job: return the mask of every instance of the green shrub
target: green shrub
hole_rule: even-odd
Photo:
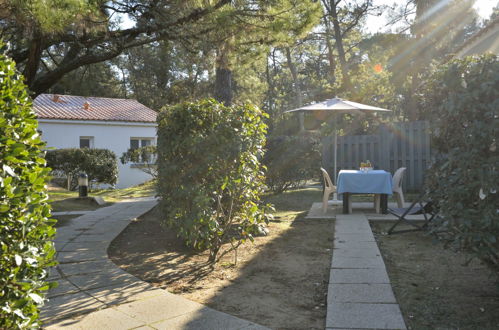
[[[438,69],[427,79],[422,91],[422,104],[424,111],[431,117],[432,147],[436,153],[436,161],[428,172],[428,183],[434,199],[438,202],[443,218],[438,222],[438,230],[448,231],[445,239],[457,249],[466,249],[499,271],[499,216],[498,211],[499,199],[497,190],[499,186],[499,158],[497,149],[499,96],[499,64],[497,56],[489,55],[478,57],[469,57],[462,60],[455,60]]]
[[[210,249],[210,261],[214,262],[227,252],[235,249],[247,239],[252,240],[260,224],[266,221],[266,216],[260,205],[260,196],[263,190],[264,177],[259,159],[263,153],[263,145],[265,141],[266,126],[263,122],[264,113],[250,105],[227,107],[213,100],[204,100],[197,103],[184,103],[164,109],[158,118],[158,191],[161,198],[160,207],[165,217],[166,223],[176,228],[180,237],[184,239],[187,245],[199,250]],[[223,243],[231,242],[231,248],[220,252]]]
[[[311,178],[318,173],[321,162],[321,156],[319,150],[319,144],[318,140],[310,136],[273,136],[268,139],[266,149],[267,149],[262,162],[267,167],[266,176],[266,184],[269,189],[275,193],[279,193],[291,188],[297,187],[306,180]]]
[[[70,189],[75,189],[77,186],[77,179],[79,174],[83,172],[88,175],[89,185],[94,182],[98,184],[108,184],[112,185],[116,184],[118,175],[117,160],[116,156],[112,151],[105,149],[73,148],[63,149],[51,150],[47,152],[46,157],[48,166],[52,168],[52,175],[62,175],[71,179]]]
[[[128,149],[120,158],[121,164],[126,164],[130,163],[135,164],[137,168],[150,175],[155,179],[157,176],[157,162],[156,164],[157,156],[157,149],[155,145],[149,145],[151,146],[146,146],[132,149]]]
[[[49,288],[46,268],[53,265],[54,247],[50,240],[56,231],[50,226],[55,222],[50,219],[50,208],[46,188],[49,172],[41,155],[44,145],[37,132],[38,124],[34,113],[31,109],[31,101],[22,82],[23,78],[15,72],[15,63],[0,53],[0,329],[9,329],[39,327],[38,319],[39,309],[43,304],[44,291]]]

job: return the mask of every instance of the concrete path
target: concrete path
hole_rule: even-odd
[[[406,329],[402,314],[394,296],[382,257],[375,240],[366,216],[362,214],[352,214],[348,215],[336,214],[334,245],[328,291],[326,329]]]
[[[194,329],[267,329],[254,323],[217,311],[154,287],[123,271],[108,259],[107,250],[110,243],[132,220],[150,210],[157,202],[153,199],[135,199],[99,209],[69,221],[68,225],[58,229],[55,241],[59,265],[51,271],[50,279],[59,282],[59,286],[48,293],[49,301],[42,309],[41,317],[47,329]]]

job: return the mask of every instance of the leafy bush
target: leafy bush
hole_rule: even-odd
[[[279,193],[291,188],[297,187],[306,180],[311,178],[317,173],[321,163],[321,156],[319,150],[319,144],[318,140],[311,136],[273,136],[268,139],[266,150],[262,163],[267,167],[266,178],[266,184],[269,189],[275,193]]]
[[[197,103],[185,103],[163,109],[158,118],[158,191],[161,198],[160,206],[168,224],[176,228],[180,237],[184,239],[187,245],[199,250],[210,249],[210,262],[215,262],[224,254],[235,249],[247,239],[252,240],[260,224],[266,221],[267,217],[260,206],[260,196],[263,190],[264,177],[259,159],[263,153],[263,145],[265,141],[266,126],[263,122],[264,113],[250,105],[227,107],[213,100],[204,100]],[[223,243],[231,242],[231,248],[220,252]]]
[[[139,148],[129,149],[120,157],[121,164],[131,163],[136,165],[139,169],[157,179],[157,148],[153,145],[142,147]]]
[[[469,57],[462,60],[455,60],[444,66],[437,69],[427,80],[422,91],[422,106],[431,118],[432,146],[437,153],[437,160],[429,171],[428,183],[434,198],[438,202],[443,218],[438,222],[440,230],[444,229],[448,232],[447,241],[457,249],[466,249],[499,271],[499,223],[498,210],[499,200],[497,191],[499,182],[497,139],[499,99],[499,64],[497,56],[489,55],[478,57]]]
[[[111,151],[106,149],[74,148],[51,150],[47,152],[46,157],[48,166],[52,168],[53,175],[62,175],[70,179],[70,188],[74,190],[77,186],[77,179],[79,174],[83,172],[88,175],[89,183],[93,182],[101,184],[107,184],[114,185],[117,181],[118,172],[116,155]]]
[[[51,239],[56,231],[51,226],[54,222],[50,218],[50,207],[47,201],[46,185],[49,172],[41,155],[41,150],[44,146],[37,132],[38,124],[34,113],[31,109],[31,101],[22,82],[23,78],[15,72],[15,64],[0,53],[0,258],[0,329],[9,329],[39,327],[38,319],[39,307],[43,305],[44,293],[50,286],[46,281],[47,275],[45,268],[54,265],[53,258],[55,251]]]

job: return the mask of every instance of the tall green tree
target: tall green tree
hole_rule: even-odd
[[[221,28],[212,36],[216,46],[216,73],[214,91],[215,98],[227,105],[232,103],[234,86],[233,77],[233,69],[243,57],[249,56],[253,58],[260,50],[262,59],[269,50],[262,47],[262,45],[275,45],[291,43],[305,34],[312,29],[319,19],[320,7],[315,1],[308,0],[304,1],[283,0],[266,2],[242,0],[233,2],[230,6],[226,6],[219,14],[217,18],[218,24]]]
[[[125,50],[162,40],[187,40],[208,32],[217,28],[213,23],[213,15],[232,2],[228,0],[199,1],[195,0],[122,1],[114,0],[110,1],[98,0],[90,1],[72,0],[26,1],[6,0],[1,6],[0,35],[12,45],[8,53],[15,61],[19,69],[25,73],[26,82],[34,95],[38,95],[52,86],[65,75],[83,66],[110,60],[122,54]],[[125,25],[121,22],[125,17],[129,24]]]
[[[83,96],[105,97],[118,98],[124,98],[128,96],[124,81],[120,77],[119,68],[111,62],[102,62],[81,67],[73,71],[62,77],[62,79],[52,86],[47,92],[55,94],[63,94]]]

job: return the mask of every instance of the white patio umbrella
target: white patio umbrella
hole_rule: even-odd
[[[325,114],[332,113],[333,115],[334,137],[334,185],[337,186],[337,141],[336,118],[336,114],[360,114],[372,112],[390,112],[391,110],[380,108],[337,98],[333,98],[324,101],[308,105],[298,108],[286,111],[284,113],[294,112],[309,111],[318,112],[319,117]],[[337,201],[337,196],[335,192],[334,196],[334,200]]]

